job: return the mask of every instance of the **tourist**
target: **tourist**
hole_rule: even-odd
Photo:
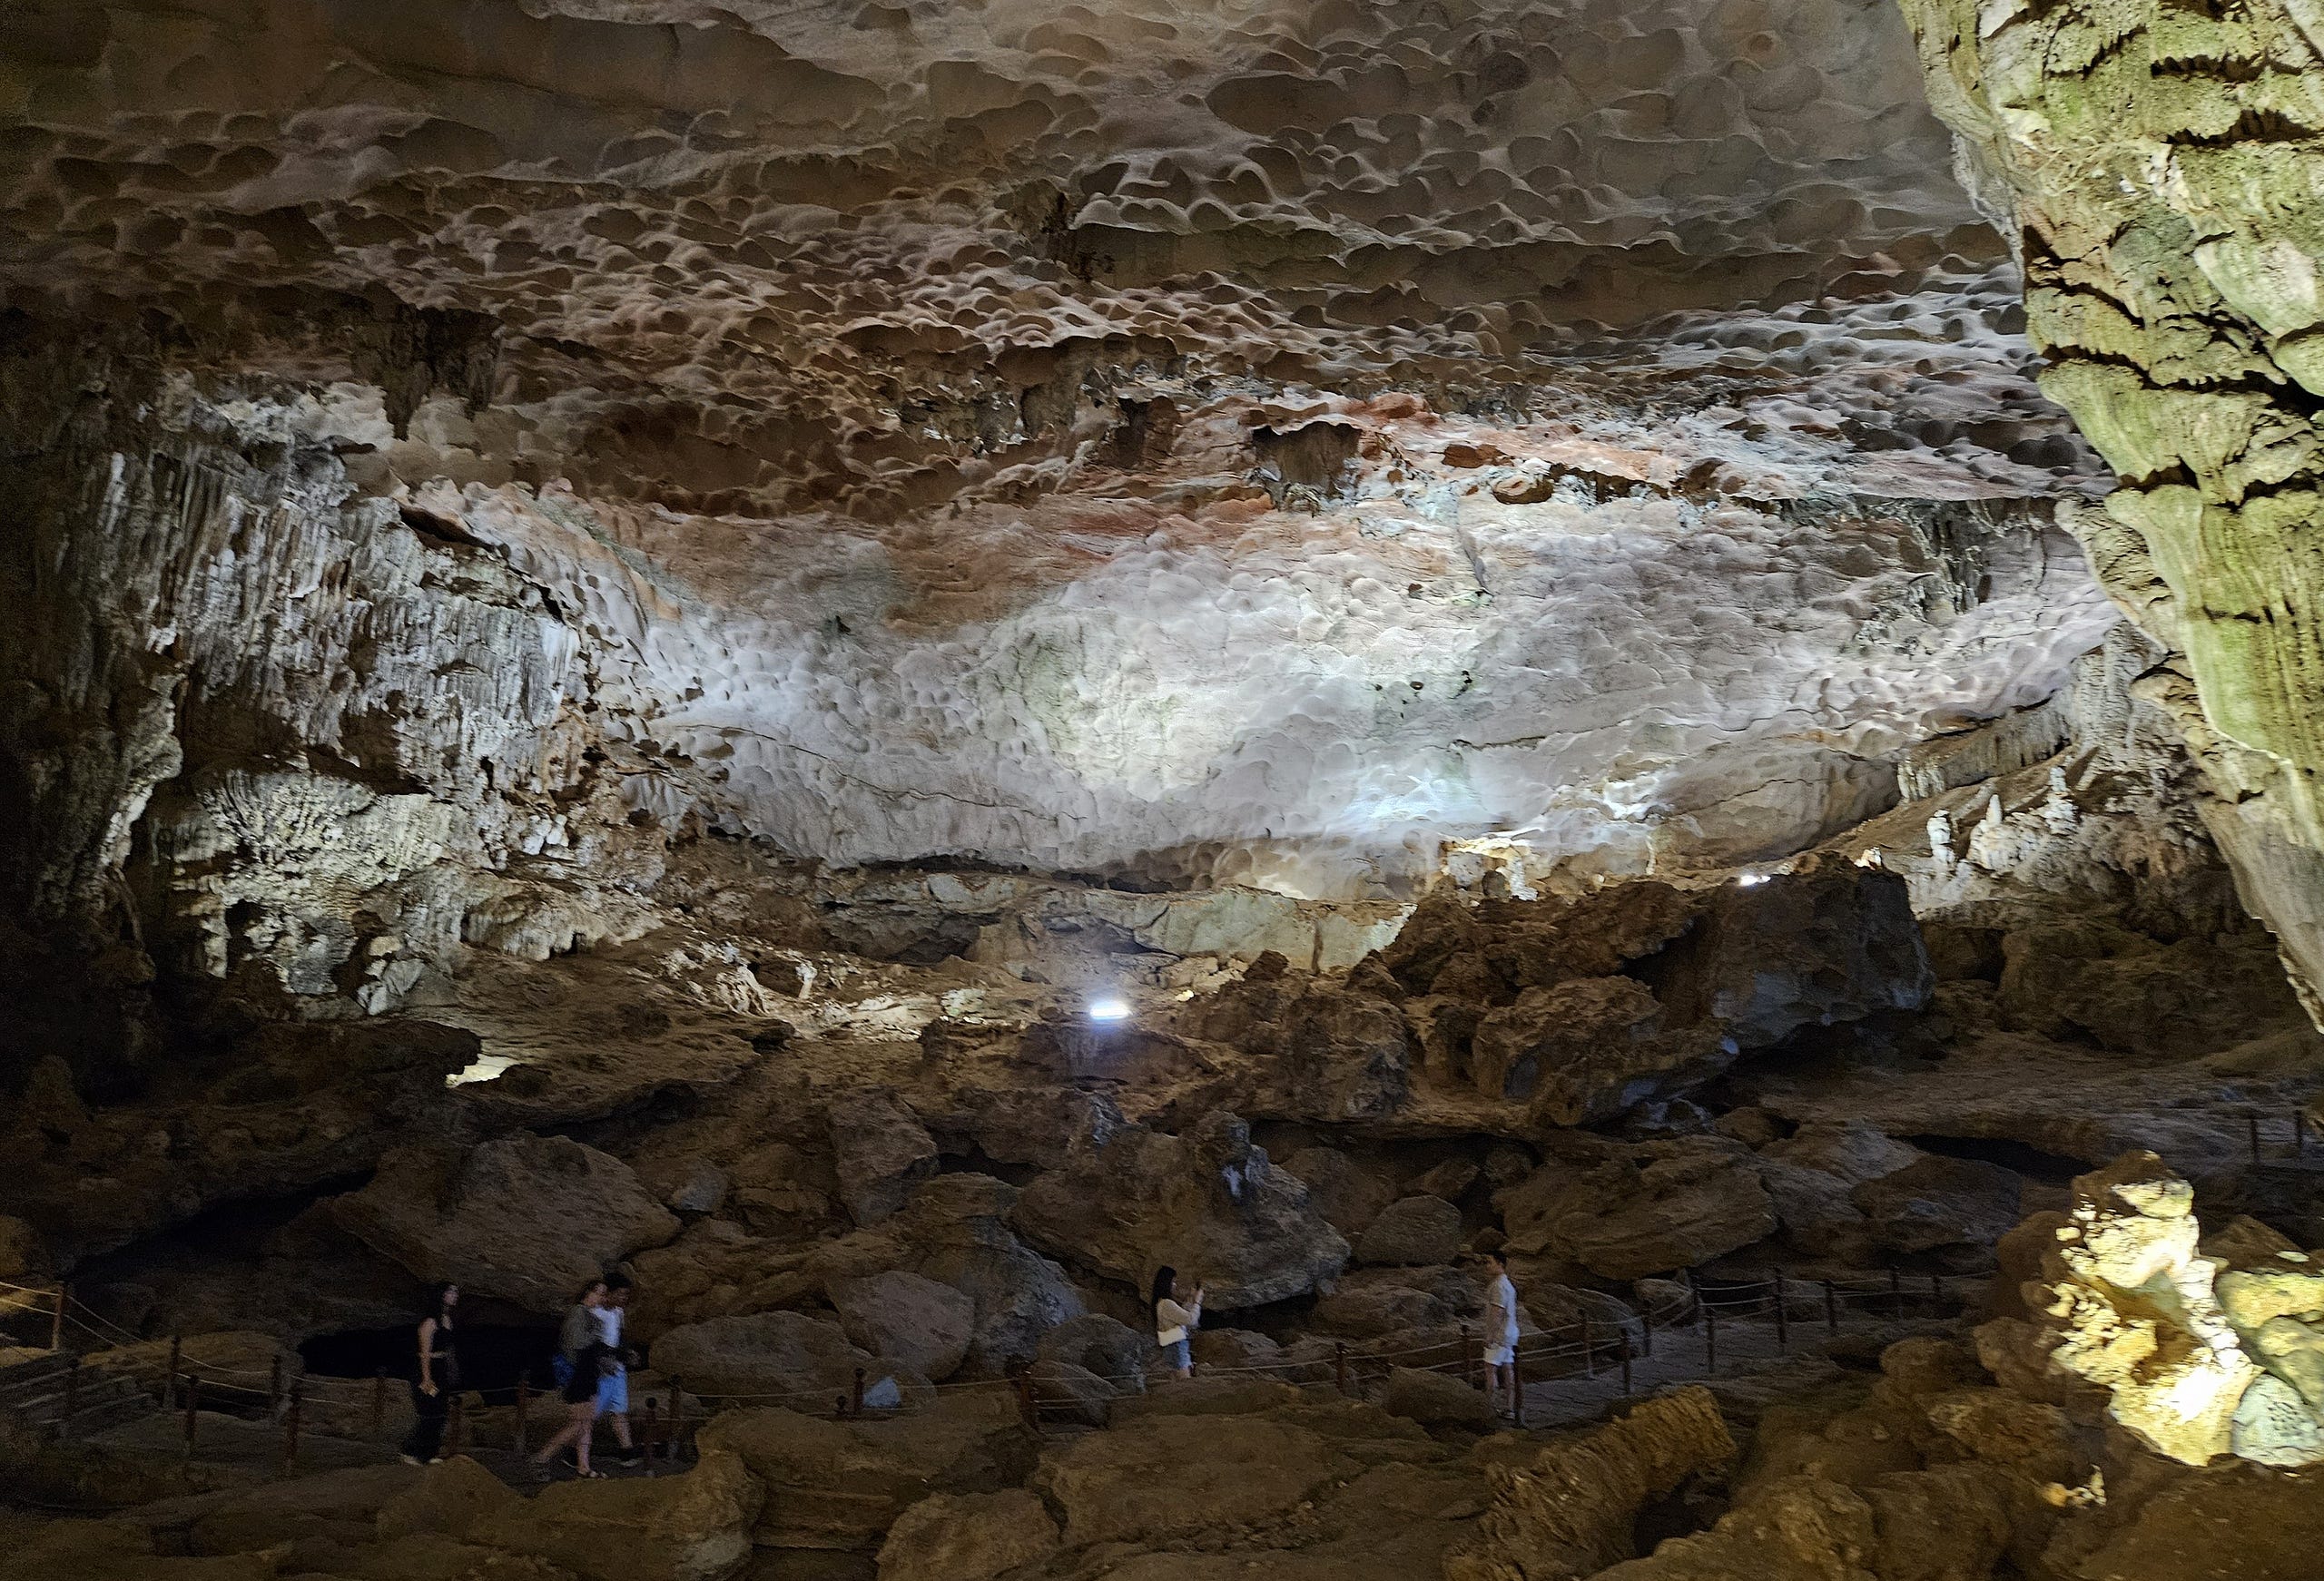
[[[1204,1287],[1197,1281],[1193,1290],[1190,1304],[1182,1305],[1177,1299],[1177,1271],[1167,1265],[1157,1271],[1151,1289],[1150,1307],[1157,1340],[1164,1361],[1180,1380],[1193,1377],[1189,1332],[1198,1326],[1203,1302]]]
[[[623,1350],[623,1327],[625,1307],[632,1287],[627,1278],[616,1274],[608,1281],[601,1304],[594,1310],[601,1341],[607,1350],[611,1367],[599,1380],[596,1409],[597,1416],[610,1419],[613,1433],[621,1448],[620,1463],[628,1468],[640,1464],[627,1416],[626,1368]]]
[[[441,1459],[441,1448],[451,1399],[460,1387],[453,1311],[460,1296],[458,1284],[448,1282],[437,1286],[433,1311],[419,1323],[417,1332],[418,1365],[411,1387],[416,1422],[401,1449],[401,1459],[409,1464],[433,1464]]]
[[[590,1454],[600,1386],[611,1365],[611,1353],[602,1341],[593,1339],[572,1356],[569,1380],[561,1390],[568,1411],[566,1423],[532,1458],[533,1465],[545,1474],[550,1462],[568,1445],[572,1448],[576,1472],[582,1478],[603,1479],[605,1474],[591,1468]]]
[[[1517,1295],[1509,1275],[1506,1253],[1496,1249],[1483,1254],[1488,1276],[1484,1358],[1489,1404],[1498,1398],[1500,1413],[1515,1419],[1521,1415],[1518,1390],[1516,1354],[1520,1335]]]
[[[606,1298],[608,1287],[604,1278],[596,1278],[583,1286],[561,1324],[556,1350],[552,1359],[552,1373],[568,1409],[567,1423],[532,1458],[535,1465],[544,1467],[567,1444],[574,1448],[574,1464],[583,1477],[602,1477],[590,1469],[589,1452],[602,1370],[600,1363],[606,1353],[596,1315]]]
[[[569,1387],[573,1380],[575,1360],[584,1348],[602,1340],[596,1313],[604,1302],[608,1285],[602,1277],[585,1284],[561,1323],[556,1351],[552,1360],[552,1374],[560,1390]]]

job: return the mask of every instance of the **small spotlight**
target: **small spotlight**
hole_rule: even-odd
[[[1768,881],[1769,875],[1755,872],[1745,872],[1738,876],[1734,881],[1737,885],[1746,887],[1758,885]]]
[[[1092,1001],[1087,1007],[1087,1015],[1092,1021],[1111,1022],[1126,1019],[1130,1014],[1130,1007],[1120,997],[1107,997]]]

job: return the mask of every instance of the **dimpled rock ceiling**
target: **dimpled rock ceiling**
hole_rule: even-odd
[[[9,707],[54,752],[19,775],[44,903],[90,910],[140,816],[221,912],[249,885],[228,869],[298,861],[245,828],[356,817],[395,824],[354,888],[586,843],[576,806],[764,835],[791,854],[843,863],[956,857],[1344,896],[1392,892],[1436,867],[1444,840],[1513,840],[1589,870],[1778,855],[1890,803],[1898,748],[2044,699],[2112,619],[2052,512],[2102,487],[2100,466],[2033,388],[2006,252],[1955,185],[1899,18],[1885,5],[284,5],[37,7],[11,34],[5,209],[16,473],[49,558],[19,595],[81,613]]]

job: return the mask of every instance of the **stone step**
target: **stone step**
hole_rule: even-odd
[[[68,1366],[73,1359],[69,1352],[28,1347],[0,1347],[0,1386],[18,1377],[32,1376]]]

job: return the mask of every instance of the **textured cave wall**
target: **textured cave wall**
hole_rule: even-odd
[[[2324,979],[2324,812],[2318,801],[2324,741],[2324,560],[2319,558],[2319,399],[2324,396],[2324,16],[2292,0],[2232,5],[1983,4],[1902,0],[1917,37],[1934,107],[1959,133],[1963,168],[1986,203],[2014,221],[2025,276],[2028,333],[2050,362],[2041,379],[2120,474],[2122,486],[2096,511],[2073,516],[2102,584],[2171,653],[2140,684],[2175,711],[2217,793],[2206,814],[2251,904],[2270,921],[2311,997]]]
[[[1883,0],[1495,0],[1495,4],[736,6],[538,0],[379,6],[38,3],[0,38],[0,289],[6,290],[5,617],[37,639],[1,651],[11,899],[25,915],[185,977],[342,1010],[426,1003],[467,948],[537,955],[636,928],[673,840],[716,830],[808,863],[977,863],[1342,899],[1404,897],[1452,859],[1577,878],[1783,857],[1894,804],[1913,750],[2049,699],[2114,620],[2053,512],[2103,491],[2103,466],[2033,384],[2014,266],[1950,172],[1901,22]]]

